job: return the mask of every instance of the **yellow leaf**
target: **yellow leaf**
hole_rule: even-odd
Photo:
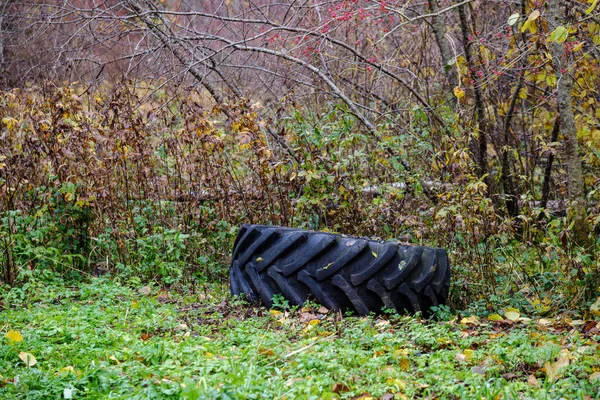
[[[599,0],[594,0],[591,6],[586,10],[586,14],[588,15],[592,13],[598,4],[599,2]]]
[[[584,44],[584,42],[580,42],[578,43],[574,46],[572,51],[575,52],[576,52],[582,49]]]
[[[409,350],[407,349],[399,349],[395,350],[394,353],[393,353],[395,357],[400,357],[407,356],[409,352]]]
[[[454,93],[457,98],[460,99],[464,98],[465,96],[465,92],[461,87],[457,86],[454,89]]]
[[[68,366],[60,369],[60,372],[69,373],[75,373],[74,368],[73,366]]]
[[[508,22],[509,25],[512,26],[519,20],[520,16],[520,14],[518,13],[514,13],[509,17]]]
[[[33,355],[29,353],[24,352],[20,352],[19,354],[19,358],[28,366],[31,367],[37,364],[37,361]]]
[[[550,37],[552,41],[556,42],[557,43],[563,43],[567,40],[568,36],[568,29],[563,26],[559,26],[552,32]]]
[[[466,361],[470,361],[472,358],[473,354],[473,350],[469,349],[465,349],[463,353],[465,355],[466,359]]]
[[[377,253],[374,251],[372,251],[372,256],[375,258],[377,258]]]
[[[487,319],[493,321],[500,321],[504,319],[503,317],[498,314],[492,314],[487,317]]]
[[[530,21],[534,21],[540,17],[540,11],[536,9],[529,15],[528,20]]]
[[[561,377],[563,368],[569,365],[570,362],[568,357],[562,356],[564,357],[559,357],[557,361],[553,363],[547,362],[543,365],[546,372],[547,377],[550,382],[554,382],[556,380]]]
[[[320,320],[316,319],[314,320],[312,320],[308,322],[308,325],[312,325],[310,326],[316,325],[320,323]]]
[[[9,330],[5,335],[6,338],[8,338],[11,344],[14,343],[23,341],[23,339],[22,334],[18,331]]]
[[[406,387],[406,382],[396,378],[389,378],[386,380],[386,384],[396,386],[401,390],[404,390]]]
[[[518,95],[520,99],[527,99],[528,93],[528,91],[526,87],[524,87],[520,89]]]
[[[590,306],[590,310],[593,314],[598,315],[600,315],[600,297],[598,297],[594,303]]]
[[[505,314],[506,319],[513,321],[517,321],[519,319],[520,315],[520,313],[519,312],[511,311],[506,311]]]
[[[277,310],[270,310],[269,312],[271,315],[272,316],[277,318],[278,317],[282,315],[282,312]]]
[[[399,361],[400,369],[404,371],[408,371],[410,368],[410,362],[408,358],[401,358]]]
[[[256,262],[260,262],[264,260],[263,259],[262,257],[258,257],[257,259],[256,257]]]
[[[471,316],[466,318],[461,319],[460,323],[466,325],[480,325],[480,322],[478,317],[474,315]]]
[[[16,118],[9,117],[5,117],[2,119],[2,123],[4,123],[9,130],[16,126],[18,124],[18,120],[14,119]]]

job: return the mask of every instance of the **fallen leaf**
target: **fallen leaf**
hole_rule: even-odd
[[[395,353],[393,353],[395,357],[403,357],[408,355],[409,354],[409,350],[407,349],[401,348],[403,349],[398,349],[393,352]]]
[[[308,322],[314,320],[318,320],[319,318],[319,317],[311,313],[303,312],[301,313],[300,314],[300,318],[299,318],[301,322]]]
[[[381,350],[375,350],[373,354],[373,358],[376,358],[380,356],[385,354],[385,351]]]
[[[466,325],[472,325],[476,326],[481,324],[478,317],[474,315],[472,315],[472,316],[464,318],[461,319],[460,323]]]
[[[487,368],[486,367],[483,363],[482,365],[479,365],[472,368],[471,371],[480,375],[485,375],[486,373]]]
[[[260,262],[264,260],[263,259],[262,257],[258,257],[257,259],[256,257],[256,262]]]
[[[37,361],[33,355],[29,353],[24,352],[20,352],[19,354],[19,358],[28,366],[31,367],[37,364]]]
[[[406,382],[402,380],[395,378],[389,378],[386,380],[386,384],[396,386],[398,389],[403,390],[406,388]]]
[[[146,296],[150,294],[151,292],[151,290],[149,286],[144,286],[139,289],[139,293]]]
[[[10,330],[5,334],[5,337],[9,339],[10,343],[22,342],[23,340],[22,334],[18,331]]]
[[[142,335],[141,333],[140,339],[144,341],[147,341],[149,338],[149,334],[147,333],[143,333]]]
[[[502,321],[504,318],[498,314],[492,314],[488,316],[487,319],[493,321]]]
[[[595,372],[589,376],[589,381],[593,383],[594,381],[599,380],[600,380],[600,372]]]
[[[547,377],[550,382],[554,382],[561,377],[564,367],[568,366],[570,362],[569,358],[566,356],[560,356],[557,361],[553,363],[547,362],[543,365],[546,372]]]
[[[275,355],[275,353],[272,349],[266,348],[260,348],[258,351],[259,354],[265,356],[271,356]]]
[[[286,381],[285,385],[289,387],[293,386],[296,382],[299,382],[304,381],[304,378],[298,377],[294,378],[292,378],[287,381]]]
[[[408,358],[407,358],[404,357],[399,360],[400,369],[404,371],[408,371],[410,368],[410,362]]]
[[[463,352],[466,358],[466,361],[470,361],[472,359],[473,351],[474,350],[469,349],[465,349]]]
[[[308,325],[312,326],[316,325],[320,323],[320,320],[316,319],[310,321],[309,320]]]
[[[341,382],[337,382],[333,385],[332,390],[332,392],[338,394],[338,395],[342,393],[342,392],[346,392],[350,390],[350,388],[345,384]]]
[[[317,310],[318,313],[323,314],[327,314],[329,311],[326,307],[322,306]]]
[[[537,378],[533,375],[529,375],[527,379],[528,384],[533,387],[539,387],[539,384]]]
[[[379,320],[376,324],[377,327],[384,327],[390,325],[390,322],[387,320]]]
[[[513,380],[517,378],[517,375],[514,373],[506,373],[501,376],[508,381],[509,381]]]
[[[508,308],[506,312],[504,314],[507,320],[516,321],[520,318],[520,314],[519,311],[513,308]]]
[[[466,362],[467,360],[466,354],[458,353],[455,355],[455,359],[459,362]]]
[[[280,311],[272,309],[273,310],[269,310],[270,315],[276,318],[277,318],[281,317],[283,313]]]
[[[600,315],[600,297],[598,297],[594,303],[590,306],[590,310],[593,314],[598,315]]]

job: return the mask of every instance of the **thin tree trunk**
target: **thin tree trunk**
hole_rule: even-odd
[[[578,152],[578,146],[577,133],[574,116],[572,98],[573,79],[569,71],[573,67],[569,65],[571,60],[566,51],[566,42],[560,43],[552,41],[551,46],[552,54],[557,81],[557,90],[558,110],[560,117],[560,132],[563,136],[564,144],[563,156],[567,167],[568,175],[567,179],[568,201],[569,202],[567,216],[573,231],[575,242],[582,245],[588,244],[590,231],[587,221],[586,202],[584,189],[583,170],[582,162]],[[550,0],[548,10],[549,29],[552,30],[562,25],[560,5],[560,0]]]
[[[475,84],[474,87],[475,101],[477,120],[477,125],[478,139],[477,143],[473,142],[471,145],[472,150],[476,156],[478,167],[478,176],[481,177],[487,173],[487,127],[485,121],[485,111],[482,93],[480,87]],[[471,53],[471,45],[469,41],[469,31],[465,6],[460,6],[459,13],[460,23],[466,62],[469,71],[473,70],[474,65]],[[486,178],[486,182],[489,188],[489,183]]]
[[[432,28],[440,53],[442,59],[443,67],[447,82],[451,93],[454,87],[458,86],[458,82],[456,74],[452,65],[454,57],[453,53],[445,37],[445,28],[443,16],[439,14],[439,6],[437,0],[431,0],[429,3],[430,12],[434,15],[432,18]]]
[[[540,203],[540,207],[545,209],[547,205],[549,199],[549,195],[551,178],[551,174],[554,158],[554,153],[550,152],[547,161],[545,168],[544,174],[544,178],[542,186],[542,195]],[[552,133],[551,142],[553,143],[558,140],[558,134],[560,130],[560,117],[557,117],[555,121]]]

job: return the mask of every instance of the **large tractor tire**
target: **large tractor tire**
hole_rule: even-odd
[[[308,299],[318,302],[329,309],[345,311],[349,310],[360,314],[381,313],[383,309],[391,309],[401,313],[421,312],[427,314],[430,307],[446,303],[449,290],[450,267],[446,251],[442,249],[406,245],[326,233],[279,227],[254,225],[243,225],[235,241],[230,274],[231,294],[244,296],[250,301],[262,301],[268,308],[272,307],[274,294],[280,294],[292,305],[300,306]]]

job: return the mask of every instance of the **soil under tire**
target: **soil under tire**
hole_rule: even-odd
[[[308,299],[318,302],[329,309],[345,311],[349,310],[359,314],[381,313],[384,308],[393,309],[400,313],[422,312],[427,315],[430,307],[445,304],[448,296],[450,280],[450,264],[445,250],[420,246],[413,246],[297,229],[257,225],[243,225],[235,241],[230,274],[231,294],[243,295],[250,301],[260,301],[270,309],[273,305],[273,295],[280,294],[292,305],[300,306]]]

